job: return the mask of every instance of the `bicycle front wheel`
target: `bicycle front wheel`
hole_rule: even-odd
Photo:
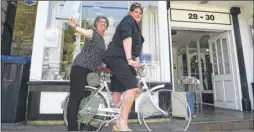
[[[163,88],[162,89],[158,89],[153,91],[150,91],[151,95],[151,98],[148,93],[145,93],[143,97],[141,97],[138,107],[138,112],[139,116],[143,121],[146,127],[149,131],[166,131],[164,130],[171,131],[186,131],[188,128],[190,124],[191,118],[191,113],[190,108],[187,102],[183,97],[182,95],[172,91],[172,90],[167,89]],[[183,111],[179,113],[179,111]],[[154,101],[155,105],[153,103]]]

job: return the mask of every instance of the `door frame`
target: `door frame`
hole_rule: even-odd
[[[172,87],[174,91],[174,77],[173,79],[175,73],[173,71],[173,62],[172,43],[172,38],[171,31],[172,29],[179,30],[188,30],[199,31],[218,32],[225,31],[229,32],[230,38],[230,43],[233,45],[230,45],[230,49],[233,56],[232,60],[234,64],[235,65],[233,65],[236,72],[234,76],[235,83],[237,95],[236,103],[237,103],[238,110],[242,111],[242,101],[241,103],[242,96],[242,92],[240,83],[239,66],[238,60],[237,57],[236,46],[234,32],[233,25],[227,25],[215,24],[199,23],[181,22],[177,22],[168,20],[169,25],[168,30],[169,28],[169,34],[170,42],[169,40],[170,53],[169,51],[170,57],[171,63],[170,63],[172,74],[172,82],[173,86]],[[168,16],[170,19],[170,10],[168,10]]]

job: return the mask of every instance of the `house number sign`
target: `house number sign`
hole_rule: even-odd
[[[216,12],[204,11],[180,9],[171,9],[170,12],[171,21],[186,22],[203,23],[217,24],[230,25],[231,23],[230,13]]]

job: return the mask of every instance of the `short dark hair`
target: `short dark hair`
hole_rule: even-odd
[[[131,12],[137,8],[139,8],[141,11],[143,15],[143,8],[141,4],[136,2],[134,3],[132,3],[130,7],[129,11],[131,11]]]
[[[100,19],[105,19],[106,20],[107,28],[109,27],[109,21],[107,17],[100,15],[101,16],[97,16],[94,21],[94,28],[97,28],[97,24]]]

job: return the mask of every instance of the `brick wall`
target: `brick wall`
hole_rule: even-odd
[[[32,53],[32,48],[34,33],[35,23],[36,19],[37,7],[37,2],[35,5],[31,6],[29,6],[25,4],[22,2],[18,2],[16,14],[16,17],[14,27],[13,38],[12,45],[12,49],[11,54],[14,55],[22,55],[31,57]]]
[[[7,1],[1,1],[1,37],[3,35],[4,25],[6,18],[7,7],[8,7]]]

